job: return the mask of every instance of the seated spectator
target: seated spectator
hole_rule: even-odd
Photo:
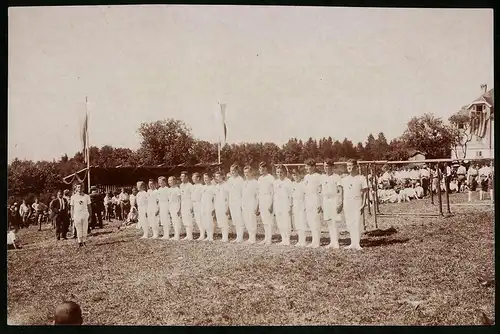
[[[408,202],[413,199],[417,199],[417,193],[413,187],[409,184],[408,183],[403,191],[403,192],[405,196],[405,200]]]
[[[54,321],[54,325],[82,325],[83,321],[81,308],[77,303],[70,301],[65,301],[56,308],[55,312]]]
[[[20,241],[17,239],[16,234],[17,230],[10,230],[7,234],[7,249],[21,249],[22,247]]]
[[[417,199],[422,199],[424,196],[424,189],[420,184],[420,182],[417,182],[415,187],[415,191],[416,193]]]
[[[454,178],[450,181],[449,188],[451,193],[453,192],[457,192],[459,191],[458,184],[458,180],[455,178]]]

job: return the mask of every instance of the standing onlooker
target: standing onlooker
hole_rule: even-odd
[[[430,172],[427,165],[425,163],[420,170],[420,177],[421,183],[423,190],[423,197],[425,197],[428,195],[428,191],[432,191],[433,190],[429,189],[430,184],[429,179],[430,181]]]
[[[111,213],[113,209],[112,196],[111,192],[107,193],[103,200],[105,211],[105,215],[104,219],[109,222],[111,222]]]
[[[478,172],[476,164],[471,164],[467,172],[468,192],[468,201],[471,202],[472,198],[472,191],[475,191],[477,187],[477,180]]]
[[[26,204],[26,200],[24,198],[19,209],[19,213],[21,218],[22,226],[20,227],[28,227],[29,225],[29,216],[31,212],[30,207]]]
[[[50,208],[53,213],[56,227],[56,237],[58,241],[62,237],[63,241],[67,239],[68,219],[68,208],[69,204],[63,196],[62,191],[59,190],[57,193],[57,198],[51,202]]]
[[[91,200],[91,220],[90,227],[95,229],[98,225],[99,228],[103,228],[102,213],[103,200],[97,190],[97,187],[93,186],[91,188],[90,200]]]
[[[121,191],[118,197],[120,209],[120,220],[125,221],[128,212],[127,207],[129,204],[129,196],[123,187],[122,189],[121,187]]]
[[[50,223],[51,221],[51,226],[52,228],[56,228],[56,223],[55,218],[56,216],[53,210],[52,211],[53,204],[56,200],[56,196],[51,196],[51,200],[49,203],[49,218],[48,216]]]
[[[9,209],[9,222],[10,226],[14,227],[16,230],[19,229],[20,221],[20,217],[19,210],[17,204],[19,203],[15,202]]]
[[[457,170],[457,176],[458,188],[458,192],[460,192],[462,188],[463,183],[466,182],[466,174],[467,172],[464,164],[462,160]]]
[[[35,198],[35,200],[33,204],[32,203],[32,207],[34,211],[35,217],[35,221],[39,226],[39,231],[41,231],[41,225],[43,213],[43,209],[42,203],[40,203],[38,198]]]

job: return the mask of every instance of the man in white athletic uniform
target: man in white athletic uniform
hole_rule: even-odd
[[[239,174],[239,165],[233,164],[230,169],[231,176],[226,182],[226,186],[228,190],[229,202],[230,213],[233,225],[235,226],[236,232],[236,238],[233,242],[239,243],[243,241],[244,223],[242,213],[242,193],[244,181],[242,177]]]
[[[341,220],[341,216],[337,213],[338,201],[338,195],[341,179],[340,175],[334,173],[334,161],[328,158],[324,163],[324,168],[325,174],[322,175],[321,191],[322,195],[322,207],[324,218],[327,221],[330,235],[330,243],[326,248],[339,248],[338,240],[339,236],[337,226],[337,222]]]
[[[169,211],[174,231],[174,235],[173,240],[179,241],[180,237],[181,226],[182,224],[180,219],[181,205],[181,192],[176,179],[173,175],[168,178],[169,192],[169,200],[168,198],[169,206]]]
[[[264,161],[259,164],[259,170],[260,176],[258,180],[258,190],[259,194],[258,199],[258,207],[260,214],[261,219],[263,224],[265,233],[265,237],[261,244],[270,245],[272,241],[272,231],[274,223],[273,210],[273,189],[274,177],[268,173],[267,165]]]
[[[306,217],[309,229],[311,230],[312,238],[312,243],[307,246],[308,247],[316,248],[320,246],[321,227],[320,223],[321,203],[321,175],[316,172],[316,164],[314,160],[310,159],[305,162],[306,174],[304,178],[304,184],[306,192],[305,198],[306,206]]]
[[[292,200],[293,222],[293,227],[298,233],[298,243],[295,245],[298,247],[302,247],[306,246],[306,240],[307,222],[306,218],[305,195],[305,187],[302,181],[302,177],[298,170],[293,170],[292,173],[293,180],[292,185]]]
[[[214,227],[214,197],[214,185],[212,185],[211,179],[208,173],[203,174],[204,181],[204,185],[202,186],[201,201],[201,219],[204,231],[206,231],[206,239],[203,234],[199,235],[204,237],[200,240],[213,241]]]
[[[145,184],[142,180],[137,182],[138,193],[136,199],[138,211],[138,228],[143,230],[143,234],[147,235],[149,229],[149,225],[147,221],[147,204],[148,198]]]
[[[147,202],[147,216],[148,228],[144,232],[143,238],[148,238],[149,228],[151,228],[153,233],[152,239],[158,239],[159,235],[159,217],[158,192],[157,192],[155,180],[151,179],[148,182],[148,186],[149,188],[147,193],[148,197]]]
[[[247,244],[253,244],[256,242],[257,223],[258,197],[258,183],[255,179],[253,171],[249,165],[244,168],[244,172],[245,180],[243,185],[242,196],[242,210],[243,218],[249,237]]]
[[[193,239],[192,235],[193,231],[193,209],[191,196],[193,185],[189,181],[188,174],[186,171],[182,171],[180,176],[181,182],[180,186],[181,194],[181,210],[182,222],[186,230],[186,236],[183,240],[188,240],[188,241]]]
[[[292,203],[292,185],[290,180],[285,175],[285,168],[281,165],[276,168],[277,179],[273,182],[273,207],[276,219],[277,225],[281,235],[281,241],[280,245],[284,245],[286,246],[290,245]]]
[[[205,233],[205,229],[202,223],[201,212],[201,200],[203,188],[201,176],[198,172],[194,172],[192,176],[193,183],[191,196],[194,218],[196,224],[200,232],[200,235],[198,239],[196,239],[200,241],[204,239]]]
[[[228,192],[224,181],[222,172],[218,171],[214,173],[216,184],[214,187],[214,204],[216,216],[217,224],[221,230],[222,234],[222,242],[228,242],[229,227],[228,218],[229,213]]]
[[[351,244],[346,248],[358,250],[361,250],[360,242],[361,234],[361,216],[365,206],[368,187],[365,177],[358,174],[357,160],[350,159],[347,163],[347,170],[349,174],[342,179],[341,184],[342,201],[339,205],[338,213],[343,206],[346,223],[351,239]]]
[[[73,219],[76,230],[77,236],[77,241],[79,246],[85,245],[88,229],[89,220],[91,207],[90,196],[83,192],[81,184],[77,184],[75,188],[76,188],[76,193],[72,196],[70,201],[71,211],[71,215]]]
[[[166,177],[162,176],[158,178],[159,185],[159,189],[157,190],[158,194],[159,210],[160,219],[160,223],[163,227],[163,238],[161,239],[168,240],[169,238],[171,221],[169,211],[169,193],[170,189],[167,186],[167,182]]]

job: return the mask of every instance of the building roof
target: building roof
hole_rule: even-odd
[[[490,106],[494,106],[494,95],[493,88],[483,94],[472,102],[469,106],[478,102],[484,102],[490,105]]]
[[[415,149],[408,149],[407,154],[408,152],[409,158],[416,156],[417,154],[421,154],[425,156],[426,153]]]
[[[216,164],[204,164],[188,165],[182,164],[174,166],[164,166],[160,167],[156,166],[146,167],[123,167],[107,168],[91,166],[90,169],[91,184],[108,185],[134,184],[140,180],[147,181],[150,177],[155,179],[162,175],[167,177],[173,175],[178,176],[183,170],[188,171],[188,173],[201,172],[213,172],[221,165],[214,163]],[[70,184],[74,181],[82,182],[88,176],[87,167],[63,178],[63,180],[66,184]]]

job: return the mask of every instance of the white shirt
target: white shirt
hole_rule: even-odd
[[[246,209],[253,210],[257,209],[258,199],[258,182],[259,181],[251,179],[253,180],[245,180],[243,184],[242,195],[242,208]]]
[[[380,179],[383,180],[389,181],[391,178],[391,176],[387,170],[386,172],[384,172],[382,176],[381,175]]]
[[[120,193],[118,197],[121,202],[122,200],[122,202],[127,200],[129,199],[129,195],[125,193]]]
[[[132,194],[129,197],[131,209],[133,207],[135,207],[136,203],[136,195]]]
[[[476,176],[478,175],[478,171],[475,168],[471,167],[470,167],[467,173],[470,176]]]
[[[460,175],[464,175],[466,174],[466,170],[465,166],[459,166],[457,170],[457,174]]]
[[[169,194],[168,192],[169,197],[168,200],[170,204],[179,204],[181,201],[181,191],[179,187],[176,186],[174,187],[169,188]]]
[[[89,214],[88,209],[88,205],[91,205],[90,196],[86,194],[81,195],[79,194],[75,194],[71,197],[71,201],[70,204],[73,208],[74,215],[75,214],[80,214],[84,213]]]
[[[341,184],[343,188],[344,198],[347,200],[362,200],[362,190],[368,188],[366,180],[362,175],[355,175],[357,176],[348,175],[342,179]]]
[[[207,213],[213,211],[214,207],[214,196],[213,189],[214,191],[214,186],[209,184],[210,185],[203,185],[201,188],[201,205],[203,209],[201,209]]]
[[[216,208],[220,208],[221,209],[223,208],[227,210],[228,206],[228,194],[225,182],[218,184],[217,183],[214,187],[214,204]]]
[[[452,170],[450,166],[446,166],[446,176],[451,176],[452,172]]]
[[[14,245],[16,238],[16,236],[14,232],[15,231],[11,231],[7,233],[7,245]]]
[[[424,168],[420,169],[420,176],[423,178],[429,178],[430,176],[429,170]]]
[[[155,188],[155,190],[149,189],[147,193],[147,200],[148,210],[155,210],[157,209],[158,201],[158,192]]]
[[[169,201],[169,192],[170,188],[166,187],[161,187],[157,190],[158,194],[158,198],[160,206],[161,205],[168,205]]]
[[[29,213],[29,209],[27,205],[23,204],[22,203],[19,209],[19,212],[21,216],[24,216],[28,211]]]
[[[148,196],[146,191],[142,190],[143,191],[139,191],[136,197],[137,205],[139,209],[142,209],[146,207],[148,202]]]
[[[112,198],[107,195],[106,195],[103,201],[105,205],[106,205],[111,202],[112,202]]]
[[[266,174],[268,175],[263,175],[259,177],[258,182],[258,191],[259,197],[272,196],[273,194],[273,183],[275,179],[274,178],[271,174]]]
[[[180,188],[181,196],[181,202],[185,209],[186,208],[190,208],[192,204],[191,195],[193,189],[193,185],[191,183],[187,182],[188,183],[181,183],[179,187]]]
[[[323,198],[329,198],[327,199],[333,198],[337,196],[338,189],[337,188],[341,181],[341,177],[337,174],[333,173],[335,174],[329,175],[325,175],[327,174],[322,175],[321,184],[321,191]]]
[[[305,187],[303,182],[292,182],[292,205],[295,207],[302,207],[304,206],[305,198]]]
[[[419,170],[411,170],[410,173],[410,177],[412,180],[416,180],[420,179],[420,175]]]
[[[200,203],[201,201],[202,193],[203,189],[203,185],[200,183],[193,185],[191,195],[191,199],[193,203]]]
[[[283,180],[279,179],[274,180],[273,186],[274,188],[273,193],[274,191],[274,207],[279,210],[288,211],[292,204],[292,185],[289,179],[285,177]]]
[[[244,180],[242,177],[238,175],[238,176],[229,178],[226,184],[229,196],[229,204],[232,206],[241,206],[242,197],[242,193],[244,184]]]
[[[489,176],[491,173],[491,168],[488,166],[483,166],[485,167],[481,167],[478,172],[480,176],[484,176],[485,177]]]

